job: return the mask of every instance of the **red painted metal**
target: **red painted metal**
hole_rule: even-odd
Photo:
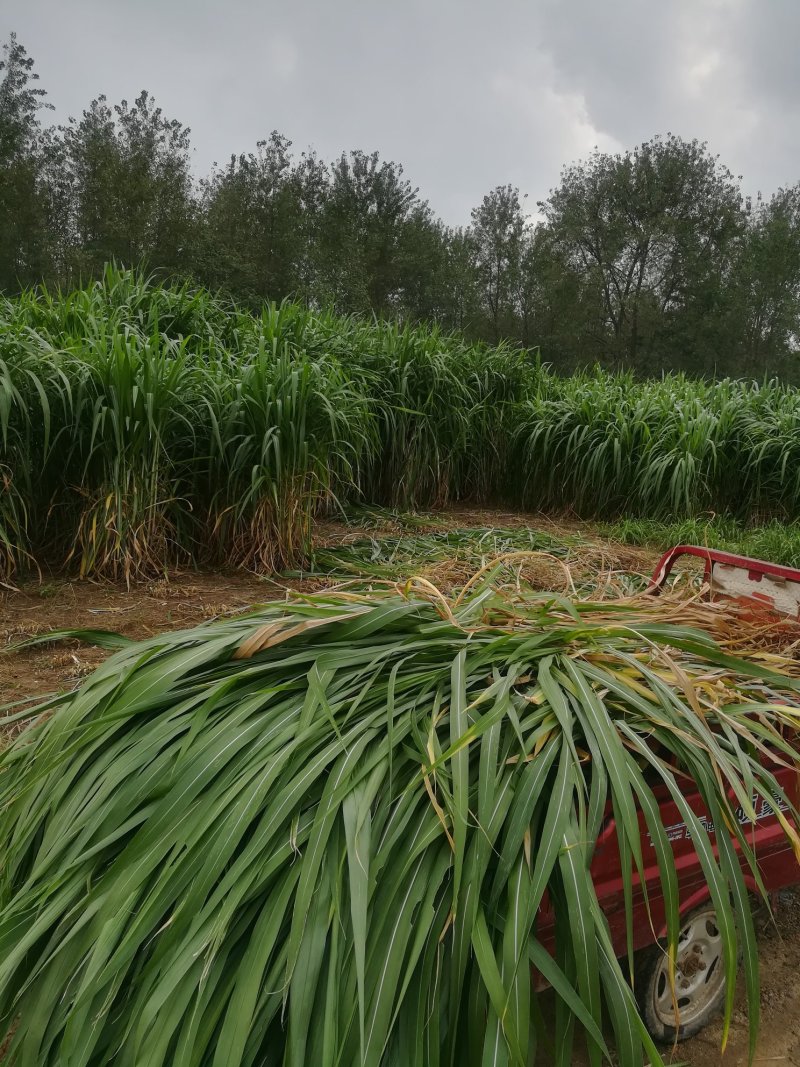
[[[704,564],[704,581],[709,584],[712,598],[727,596],[724,587],[727,583],[720,580],[715,588],[715,569],[722,579],[726,569],[738,576],[738,595],[732,598],[752,605],[754,612],[771,611],[778,615],[800,618],[800,570],[757,559],[705,547],[689,545],[679,545],[664,553],[653,573],[648,591],[656,595],[662,589],[674,566],[681,558],[692,557],[702,560]],[[788,596],[778,595],[777,600],[783,598],[786,603],[783,608],[776,601],[776,591],[782,588],[790,591]]]
[[[677,560],[682,556],[694,556],[705,561],[707,574],[714,562],[745,569],[754,574],[769,575],[800,583],[800,570],[774,563],[701,546],[687,545],[678,545],[665,552],[655,569],[652,576],[650,589],[654,590],[662,587]]]
[[[800,865],[772,807],[760,797],[753,797],[757,819],[754,825],[741,813],[745,836],[755,855],[764,887],[770,893],[800,881]],[[627,939],[622,871],[615,822],[609,808],[595,849],[591,870],[593,883],[601,906],[608,920],[615,949],[621,957],[627,952]],[[654,571],[649,591],[657,595],[680,557],[696,557],[704,562],[706,579],[714,596],[713,571],[715,566],[732,567],[747,575],[747,580],[756,587],[764,578],[800,584],[800,570],[699,546],[680,545],[665,553]],[[676,862],[681,914],[686,914],[709,898],[709,892],[689,831],[664,785],[655,789],[662,821],[670,839]],[[644,816],[640,812],[639,823],[644,849],[644,877],[633,874],[633,947],[640,950],[666,935],[665,911],[655,850],[651,846]],[[800,809],[800,771],[777,763],[770,768],[795,809]],[[538,935],[547,948],[554,949],[553,914],[546,899],[539,915]],[[698,792],[687,787],[684,795],[713,838],[715,831]],[[735,598],[751,605],[756,617],[766,610],[779,614],[773,605],[761,599],[756,588],[750,596]],[[751,889],[756,888],[752,872],[745,863],[743,869],[746,882]]]
[[[772,806],[760,797],[753,797],[757,820],[753,825],[743,813],[739,814],[745,837],[755,856],[763,883],[769,893],[800,881],[800,867]],[[615,951],[621,956],[627,952],[627,941],[622,872],[615,822],[609,813],[595,848],[591,869],[593,883],[600,905],[608,920]],[[665,786],[655,788],[661,817],[671,843],[676,863],[681,914],[686,914],[709,898],[709,891],[688,829]],[[640,812],[639,821],[644,850],[644,878],[633,873],[633,947],[638,950],[649,946],[666,935],[666,916],[656,855],[650,841],[645,820]],[[777,781],[795,808],[800,806],[800,772],[777,763],[772,769]],[[539,915],[538,936],[547,948],[554,948],[553,914],[546,902]],[[713,839],[716,832],[698,792],[686,790],[686,799]],[[742,868],[749,888],[756,890],[755,879],[746,863]]]

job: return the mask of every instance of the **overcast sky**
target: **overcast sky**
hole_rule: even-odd
[[[346,148],[374,149],[399,163],[438,213],[452,224],[468,223],[470,210],[493,186],[511,181],[529,196],[530,210],[556,182],[562,163],[586,156],[595,145],[612,152],[668,131],[705,140],[744,181],[746,190],[767,192],[800,180],[800,0],[381,0],[218,0],[4,0],[0,13],[2,36],[14,29],[32,57],[60,121],[80,113],[93,97],[103,92],[112,103],[150,89],[167,115],[191,126],[194,168],[201,174],[233,152],[248,151],[275,128],[289,136],[298,152],[312,145],[327,160]]]

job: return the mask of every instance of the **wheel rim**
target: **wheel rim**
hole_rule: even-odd
[[[681,929],[678,941],[675,980],[675,1001],[669,984],[668,963],[666,956],[656,972],[653,988],[653,1005],[656,1015],[664,1025],[674,1028],[689,1026],[715,1004],[725,984],[725,976],[722,955],[722,943],[714,910],[710,908],[695,913]],[[678,1015],[674,1009],[677,1000]]]

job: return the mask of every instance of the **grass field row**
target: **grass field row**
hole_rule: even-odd
[[[600,535],[623,544],[651,547],[664,550],[679,544],[694,544],[727,551],[800,569],[800,522],[786,523],[775,520],[762,526],[747,525],[733,518],[717,517],[706,519],[699,517],[670,522],[654,520],[626,518],[612,523],[601,524],[596,530]]]
[[[205,291],[163,286],[135,274],[109,270],[102,282],[65,296],[34,291],[0,303],[0,577],[43,563],[129,580],[187,562],[226,563],[266,571],[298,566],[308,559],[312,518],[353,502],[408,508],[441,506],[454,501],[499,502],[530,510],[568,509],[580,516],[606,519],[686,519],[712,509],[738,518],[800,518],[800,394],[787,386],[726,381],[710,384],[672,375],[651,383],[599,372],[562,379],[540,366],[534,355],[507,347],[481,347],[438,332],[312,312],[292,304],[268,307],[256,317]]]

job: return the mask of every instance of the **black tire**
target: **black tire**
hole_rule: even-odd
[[[678,1011],[676,1016],[668,979],[667,955],[663,945],[657,945],[640,953],[635,976],[635,990],[642,1017],[653,1040],[667,1044],[684,1040],[697,1034],[721,1012],[725,997],[726,984],[720,938],[713,906],[707,902],[683,917],[679,938],[675,987]]]

